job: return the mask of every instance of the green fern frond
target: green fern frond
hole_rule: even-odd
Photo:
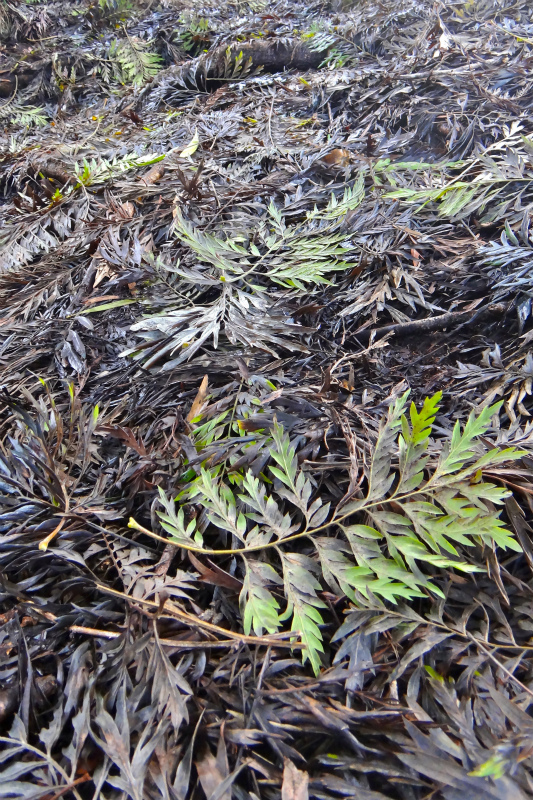
[[[204,48],[209,40],[208,32],[210,28],[210,24],[208,19],[204,17],[196,17],[188,20],[184,19],[179,20],[187,25],[186,29],[179,33],[179,38],[183,47],[188,53],[193,54]]]
[[[356,209],[361,204],[364,199],[365,194],[364,187],[364,175],[362,171],[351,189],[349,186],[345,188],[344,194],[341,200],[338,200],[333,192],[330,201],[325,211],[324,216],[328,219],[334,220],[346,217],[347,213]]]
[[[186,545],[194,541],[200,546],[203,544],[203,538],[201,532],[197,529],[195,520],[193,518],[186,526],[184,515],[184,509],[180,507],[176,514],[175,503],[167,498],[163,490],[159,486],[159,499],[164,508],[164,513],[159,513],[160,523],[164,530],[172,536],[174,540]]]
[[[262,221],[258,231],[258,242],[245,243],[236,239],[224,238],[197,229],[176,209],[174,230],[178,238],[196,253],[199,259],[213,268],[219,279],[225,282],[234,282],[253,274],[286,287],[304,289],[310,284],[329,284],[328,274],[348,269],[351,265],[344,259],[351,249],[346,243],[346,234],[340,229],[348,213],[358,207],[364,197],[364,177],[361,173],[353,187],[346,187],[343,197],[339,200],[333,195],[326,209],[311,211],[302,225],[287,225],[282,212],[271,202],[268,219]],[[182,270],[183,277],[187,277],[187,272]]]
[[[260,67],[254,69],[252,57],[245,59],[242,50],[236,56],[231,47],[228,47],[225,53],[224,72],[221,77],[227,80],[242,80],[260,72],[262,68]]]
[[[499,517],[499,510],[509,493],[503,488],[482,479],[482,470],[522,456],[513,448],[486,450],[481,439],[501,404],[471,414],[463,428],[457,423],[448,444],[442,447],[439,459],[435,457],[436,442],[429,444],[442,393],[426,399],[419,412],[412,403],[407,417],[408,391],[393,402],[380,429],[368,475],[367,495],[344,505],[332,514],[298,463],[295,447],[281,425],[274,424],[268,446],[272,462],[269,467],[274,484],[245,470],[238,494],[225,482],[219,469],[203,470],[180,499],[201,503],[210,524],[232,535],[239,544],[237,549],[220,551],[238,554],[244,559],[244,583],[240,600],[245,630],[275,632],[283,621],[291,619],[291,630],[300,636],[304,655],[318,672],[322,653],[320,576],[336,595],[345,595],[358,606],[378,596],[391,602],[442,593],[433,575],[441,570],[477,571],[465,558],[460,548],[467,550],[476,544],[520,551],[520,547]],[[161,493],[161,524],[178,546],[217,555],[202,545],[194,524],[185,525],[183,513]],[[250,559],[251,553],[275,548],[282,565],[282,578],[273,565]],[[316,557],[287,551],[286,546],[304,537],[315,549]],[[279,604],[268,587],[282,582],[288,607],[280,616]],[[206,424],[201,437],[209,439]]]
[[[429,202],[438,204],[439,215],[457,220],[463,219],[474,213],[479,216],[482,222],[491,223],[504,219],[508,211],[528,208],[532,200],[533,171],[530,164],[528,139],[512,128],[505,139],[493,143],[482,153],[467,161],[444,164],[430,168],[425,175],[418,176],[415,185],[401,185],[386,193],[385,197],[419,205],[416,213],[421,211]],[[402,164],[392,164],[384,172],[391,170],[391,184],[395,187],[402,168]],[[445,176],[449,168],[462,171],[459,176]]]
[[[394,449],[394,443],[397,437],[398,431],[402,425],[402,418],[407,402],[409,391],[407,391],[393,403],[395,404],[390,406],[387,417],[380,429],[373,456],[369,480],[368,500],[372,500],[385,495],[394,481],[395,475],[391,468],[391,462]]]
[[[98,0],[98,4],[100,8],[104,11],[119,14],[132,10],[133,6],[131,0]]]
[[[230,488],[225,483],[214,483],[208,470],[202,469],[200,478],[191,494],[191,499],[201,498],[203,506],[206,510],[209,521],[217,527],[232,534],[239,540],[244,542],[247,528],[245,515],[238,509],[235,496]]]
[[[402,427],[402,434],[399,439],[399,452],[400,478],[398,492],[407,492],[417,488],[423,480],[424,472],[428,459],[424,456],[440,401],[442,397],[442,392],[438,392],[431,398],[425,398],[422,410],[418,413],[415,404],[411,403],[410,411],[411,429],[404,414],[401,419]]]
[[[440,476],[450,475],[457,472],[474,453],[475,440],[486,432],[490,426],[491,417],[500,409],[502,402],[491,406],[484,407],[478,417],[472,410],[462,433],[459,422],[455,424],[449,449],[443,456],[437,468],[436,474]]]
[[[142,155],[138,155],[134,153],[119,158],[117,157],[110,161],[103,158],[87,160],[85,159],[80,163],[74,164],[74,174],[79,186],[88,186],[104,182],[111,179],[119,176],[130,169],[137,169],[157,163],[165,158],[165,154],[157,155],[152,154]]]
[[[252,520],[265,526],[266,530],[266,540],[270,541],[272,536],[276,536],[279,541],[296,532],[300,526],[292,524],[289,513],[283,513],[275,499],[267,495],[266,486],[256,477],[247,471],[243,481],[242,488],[246,493],[238,496],[253,512],[247,511],[247,517]],[[250,536],[246,541],[250,542]]]
[[[0,122],[29,127],[34,126],[39,127],[47,124],[47,119],[44,108],[28,105],[24,105],[13,98],[5,103],[0,107]]]
[[[124,39],[112,41],[109,51],[109,59],[115,67],[115,77],[123,84],[131,84],[135,86],[140,86],[152,79],[158,73],[162,66],[162,60],[160,55],[150,50],[151,41],[146,41],[134,36],[128,36]]]

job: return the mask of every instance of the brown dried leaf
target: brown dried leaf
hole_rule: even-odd
[[[309,781],[309,777],[308,773],[297,769],[293,762],[286,758],[284,761],[284,766],[282,788],[281,792],[282,800],[308,800],[309,796],[308,787]]]
[[[197,417],[198,417],[206,399],[208,387],[208,375],[206,374],[203,379],[195,399],[188,414],[187,415],[186,420],[189,424]]]

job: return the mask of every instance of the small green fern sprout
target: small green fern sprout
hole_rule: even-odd
[[[439,447],[431,436],[442,393],[426,399],[419,411],[408,399],[408,391],[392,403],[379,431],[367,479],[367,495],[334,509],[323,503],[312,481],[300,467],[294,446],[281,425],[274,425],[269,446],[271,482],[245,471],[237,494],[223,479],[221,469],[203,470],[179,500],[193,500],[203,506],[206,521],[232,539],[233,545],[225,550],[209,550],[203,542],[194,522],[185,526],[183,509],[175,511],[174,504],[160,491],[164,512],[160,512],[161,525],[176,545],[215,556],[219,553],[239,555],[243,561],[244,582],[239,602],[246,633],[276,632],[286,620],[303,645],[303,656],[318,674],[323,652],[321,578],[337,596],[345,595],[358,606],[377,596],[392,603],[441,592],[437,582],[439,570],[477,571],[463,554],[474,545],[519,550],[520,546],[505,528],[498,510],[510,492],[482,479],[483,470],[522,456],[516,449],[486,449],[481,439],[502,404],[484,408],[478,416],[473,411],[463,428],[456,422],[450,441]],[[281,569],[258,558],[259,553],[274,549]],[[294,543],[304,540],[308,552],[295,552]],[[285,596],[286,608],[280,613],[280,592]],[[131,519],[130,526],[147,531]],[[200,437],[210,436],[205,425]]]

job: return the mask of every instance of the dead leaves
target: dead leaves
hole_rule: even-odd
[[[0,383],[8,388],[0,415],[0,654],[1,792],[24,796],[159,800],[332,800],[343,797],[365,800],[476,800],[530,797],[533,771],[529,711],[533,617],[531,598],[532,431],[531,290],[531,144],[528,116],[533,100],[527,64],[531,4],[517,0],[510,28],[495,0],[463,5],[403,2],[401,20],[390,3],[338,3],[336,12],[281,0],[273,12],[224,1],[208,6],[206,21],[162,4],[76,1],[24,4],[8,0],[2,6],[3,47],[2,240],[0,244]],[[528,453],[514,467],[493,469],[490,481],[513,490],[504,512],[525,552],[508,560],[474,542],[468,561],[482,570],[473,576],[435,570],[444,598],[408,606],[347,601],[322,585],[317,591],[324,608],[325,667],[317,680],[305,669],[290,639],[244,636],[238,602],[244,576],[239,557],[190,554],[146,534],[157,524],[155,499],[160,486],[173,501],[207,466],[238,493],[243,470],[268,477],[268,448],[275,421],[283,423],[314,497],[337,503],[363,494],[382,409],[404,380],[418,397],[444,388],[446,396],[438,435],[446,436],[452,417],[501,395],[507,406],[489,446],[515,445]],[[141,44],[151,35],[166,68],[138,91],[114,81],[108,42],[115,36]],[[347,213],[324,262],[324,284],[296,284],[319,257],[307,248],[344,200],[346,187],[365,196]],[[232,537],[207,528],[205,507],[192,501],[184,507],[185,524],[194,520],[208,547],[232,549]],[[267,257],[274,233],[306,224],[299,262],[284,240]],[[211,44],[194,25],[216,31],[216,49],[184,58],[183,41]],[[281,286],[257,282],[268,259],[288,271]],[[175,234],[181,217],[197,230],[196,251]],[[410,191],[447,190],[437,201],[407,203]],[[484,316],[498,292],[504,305],[497,319]],[[331,272],[335,247],[345,249],[343,269]],[[252,76],[247,58],[262,56],[263,74]],[[164,160],[142,165],[148,142]],[[15,90],[16,114],[29,113],[29,123],[11,124]],[[52,124],[32,128],[39,106]],[[278,70],[282,63],[306,67],[304,73]],[[469,168],[462,194],[452,184]],[[276,584],[267,586],[276,603],[284,600]],[[234,272],[212,268],[223,256]],[[300,38],[286,39],[284,18]],[[452,313],[445,334],[437,317]],[[304,537],[297,554],[311,552]],[[143,525],[128,529],[130,514]]]
[[[308,773],[297,769],[293,762],[286,758],[284,762],[283,778],[281,792],[282,800],[309,800],[309,793],[308,789],[309,781],[309,777]]]
[[[208,388],[208,375],[206,374],[202,380],[198,392],[188,413],[186,419],[187,423],[192,423],[195,419],[200,417],[201,411],[205,404]]]

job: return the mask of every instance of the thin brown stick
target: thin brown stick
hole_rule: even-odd
[[[163,616],[167,615],[188,622],[191,626],[206,630],[219,635],[223,635],[237,641],[245,642],[251,645],[259,645],[294,648],[304,647],[301,643],[292,641],[288,642],[282,640],[295,636],[295,631],[264,636],[255,636],[237,633],[200,619],[177,608],[175,604],[167,600],[162,608],[160,603],[144,599],[135,598],[117,590],[112,589],[100,584],[96,584],[96,588],[105,593],[125,600],[129,603],[145,605],[153,609]]]
[[[235,638],[221,640],[203,641],[188,640],[164,638],[160,638],[159,642],[162,646],[171,647],[178,649],[199,649],[222,648],[235,645]],[[82,626],[73,625],[68,628],[73,633],[90,636],[98,638],[115,639],[121,636],[121,632],[113,631],[109,631]]]
[[[76,633],[84,635],[93,636],[99,638],[113,639],[117,638],[121,636],[121,632],[112,631],[108,631],[82,626],[74,625],[69,627],[69,629],[72,633]]]

